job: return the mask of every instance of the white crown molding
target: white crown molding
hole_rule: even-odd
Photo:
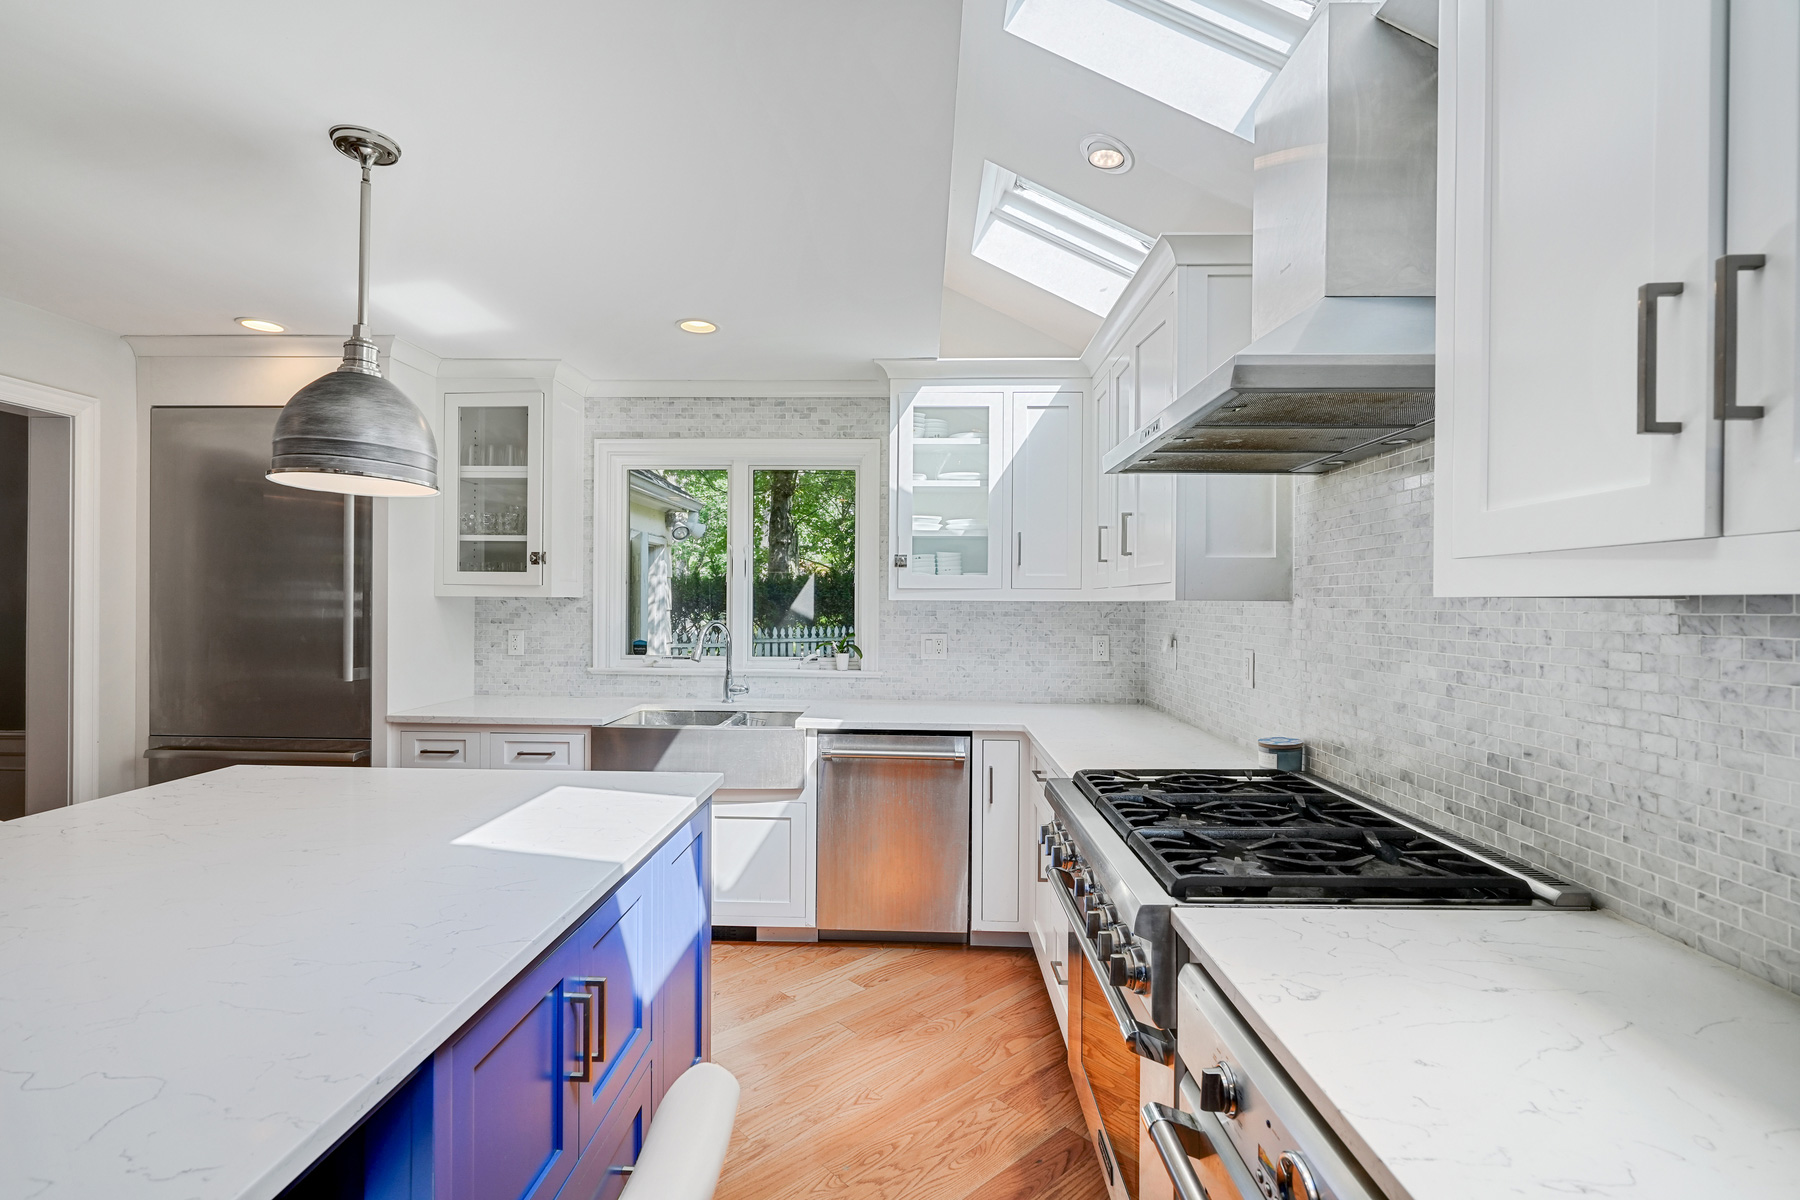
[[[341,358],[346,335],[272,334],[240,334],[170,335],[126,335],[122,338],[139,358],[154,357],[320,357]],[[384,337],[375,339],[385,352],[395,339]]]
[[[1079,358],[951,359],[921,359],[876,360],[891,381],[940,380],[1059,380],[1090,377]]]
[[[584,395],[590,398],[881,398],[888,398],[887,383],[876,380],[596,380],[589,383]]]

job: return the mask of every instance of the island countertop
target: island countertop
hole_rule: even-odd
[[[1580,1195],[1655,1200],[1790,1195],[1800,1186],[1800,998],[1622,918],[1604,912],[1195,906],[1177,911],[1176,926],[1205,968],[1392,1200],[1489,1200]]]
[[[680,826],[717,790],[719,775],[599,772],[425,771],[239,766],[0,824],[0,1198],[271,1198],[318,1158]]]

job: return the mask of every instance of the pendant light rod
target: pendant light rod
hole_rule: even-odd
[[[357,340],[369,339],[369,300],[371,269],[370,255],[371,234],[372,181],[371,176],[375,153],[374,147],[365,144],[357,149],[361,167],[357,312],[353,335]]]

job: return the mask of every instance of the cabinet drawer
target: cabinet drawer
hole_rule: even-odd
[[[488,734],[486,765],[492,768],[509,769],[548,769],[587,770],[587,736],[585,732],[547,733],[494,733]]]
[[[400,767],[445,767],[466,768],[482,766],[481,745],[481,732],[455,733],[409,730],[400,733]]]

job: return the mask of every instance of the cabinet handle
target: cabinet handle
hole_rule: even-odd
[[[1065,964],[1057,960],[1052,960],[1050,965],[1052,975],[1058,985],[1066,988],[1069,982],[1066,972]]]
[[[1662,421],[1657,418],[1657,301],[1662,297],[1680,295],[1684,289],[1683,282],[1655,282],[1642,285],[1638,291],[1637,324],[1638,374],[1638,433],[1681,433],[1683,425],[1678,421]]]
[[[416,752],[421,756],[454,756],[461,752],[455,749],[441,749],[421,748]]]
[[[1015,566],[1022,567],[1023,563],[1023,531],[1016,533],[1016,557]]]
[[[987,803],[991,806],[994,801],[994,774],[995,768],[989,765],[986,772],[987,778]]]
[[[1714,417],[1720,420],[1763,418],[1765,410],[1761,405],[1741,406],[1736,403],[1738,320],[1737,275],[1743,271],[1764,269],[1767,257],[1762,254],[1728,254],[1717,258],[1715,268]]]
[[[1104,534],[1110,525],[1102,524],[1097,526],[1096,553],[1096,562],[1105,563],[1110,561],[1104,554]]]
[[[356,497],[347,493],[344,497],[343,532],[343,592],[341,645],[342,657],[341,678],[343,682],[355,682],[357,677],[355,662],[355,523]]]
[[[514,758],[536,757],[537,758],[549,758],[555,756],[556,751],[514,751]]]
[[[588,1049],[588,1062],[593,1063],[605,1062],[607,1055],[606,977],[574,977],[569,981],[581,986],[583,998],[590,996],[589,988],[598,987],[598,999],[593,1006],[595,1017],[595,1030],[592,1042]]]
[[[1119,516],[1120,529],[1119,542],[1119,556],[1124,557],[1132,556],[1133,552],[1129,546],[1130,520],[1134,514],[1130,512],[1121,512]]]
[[[564,997],[571,1006],[579,1010],[578,1025],[580,1032],[580,1045],[576,1056],[580,1066],[577,1071],[565,1072],[565,1080],[586,1083],[591,1081],[591,1062],[588,1030],[592,1008],[592,995],[584,988],[578,991],[566,993]]]

